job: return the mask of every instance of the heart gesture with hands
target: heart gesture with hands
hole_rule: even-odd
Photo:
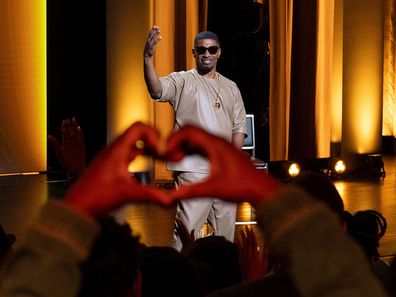
[[[154,202],[163,205],[168,205],[172,203],[171,197],[164,192],[156,188],[142,185],[137,181],[133,179],[128,171],[129,164],[139,155],[149,155],[156,156],[159,142],[159,133],[154,128],[139,122],[129,127],[126,131],[104,150],[100,152],[92,163],[81,177],[69,191],[64,200],[75,208],[92,215],[96,215],[111,211],[127,203],[138,202]],[[136,146],[138,142],[144,142],[144,148]]]
[[[240,202],[247,201],[255,206],[272,196],[277,190],[279,186],[277,181],[254,167],[249,159],[226,140],[210,134],[197,127],[186,125],[168,139],[165,157],[173,162],[177,162],[184,158],[185,155],[197,153],[208,158],[210,163],[210,173],[209,178],[200,183],[184,186],[172,193],[173,199],[185,199],[199,197],[216,197],[227,201]]]
[[[90,215],[96,215],[111,211],[127,203],[142,202],[152,202],[167,206],[171,204],[178,199],[186,199],[198,197],[217,197],[225,200],[238,202],[247,201],[255,205],[268,199],[278,189],[278,183],[270,177],[256,169],[251,163],[249,159],[225,140],[208,133],[199,128],[187,125],[182,128],[168,139],[166,149],[159,149],[160,138],[158,131],[151,127],[142,123],[136,123],[131,126],[107,148],[101,151],[86,171],[66,195],[65,201],[73,207]],[[143,185],[133,179],[128,171],[129,163],[139,155],[149,155],[158,159],[176,162],[180,161],[187,155],[197,153],[208,158],[211,165],[210,177],[201,183],[185,186],[167,193],[159,189],[147,185]],[[143,147],[136,144],[143,141]]]

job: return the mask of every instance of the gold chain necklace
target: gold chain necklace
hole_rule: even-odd
[[[215,99],[214,106],[216,109],[220,109],[221,108],[220,93],[220,86],[221,88],[220,77],[219,75],[216,71],[216,79],[218,83],[217,85],[218,85],[217,91],[215,95]],[[203,75],[203,78],[210,92],[212,93],[211,88],[208,82],[207,82],[205,77]]]
[[[218,73],[216,71],[216,75],[218,83],[218,87],[216,95],[214,107],[217,109],[220,109],[221,105],[220,100],[220,78]]]

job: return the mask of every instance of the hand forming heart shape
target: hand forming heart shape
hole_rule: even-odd
[[[129,202],[153,202],[168,206],[177,199],[186,199],[196,197],[216,197],[231,201],[248,201],[252,203],[258,203],[270,195],[277,189],[278,185],[273,179],[257,170],[245,156],[225,140],[210,134],[196,127],[190,126],[185,126],[168,138],[166,148],[161,149],[159,145],[160,141],[159,132],[150,126],[140,123],[135,123],[129,128],[109,146],[98,155],[85,173],[70,190],[64,200],[76,208],[93,215],[113,210]],[[130,178],[128,167],[129,163],[139,155],[149,155],[162,160],[177,162],[192,153],[197,153],[207,157],[211,165],[209,178],[201,183],[182,187],[168,193],[153,187],[139,184],[136,180]],[[136,145],[143,140],[144,146]]]

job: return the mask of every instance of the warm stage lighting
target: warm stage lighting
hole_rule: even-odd
[[[334,171],[338,174],[341,174],[345,172],[346,168],[346,164],[344,160],[339,160],[335,163],[334,167]]]
[[[300,173],[300,167],[298,163],[291,163],[289,167],[288,172],[291,177],[295,177],[299,175]]]

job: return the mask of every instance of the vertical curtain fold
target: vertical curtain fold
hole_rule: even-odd
[[[194,67],[194,61],[192,54],[193,40],[199,29],[200,19],[206,20],[207,10],[207,0],[202,4],[197,0],[154,0],[154,24],[158,25],[161,29],[162,40],[158,45],[155,55],[155,66],[159,76],[163,76],[175,71],[185,70]],[[170,135],[173,130],[174,117],[173,110],[169,104],[163,103],[154,104],[154,120],[155,126],[160,132],[163,137]],[[154,178],[168,180],[172,179],[172,173],[166,169],[166,163],[155,160],[155,165]]]
[[[395,25],[395,10],[396,0],[386,0],[385,3],[384,26],[384,54],[383,73],[384,77],[383,92],[383,119],[382,136],[396,136],[396,103],[395,99],[396,91],[395,89],[396,85],[396,78],[395,73],[396,61],[395,36],[396,32]]]
[[[315,114],[317,157],[321,158],[330,156],[330,143],[331,121],[331,116],[332,110],[330,109],[332,98],[332,77],[333,73],[332,69],[333,61],[334,11],[334,0],[323,1],[319,0],[317,2],[318,9],[317,44],[317,55],[316,78]]]
[[[270,61],[270,97],[269,101],[270,113],[270,160],[283,160],[287,159],[288,153],[289,125],[290,103],[290,72],[291,58],[293,11],[293,0],[284,0],[282,1],[269,1],[270,19],[270,46],[271,50]]]

